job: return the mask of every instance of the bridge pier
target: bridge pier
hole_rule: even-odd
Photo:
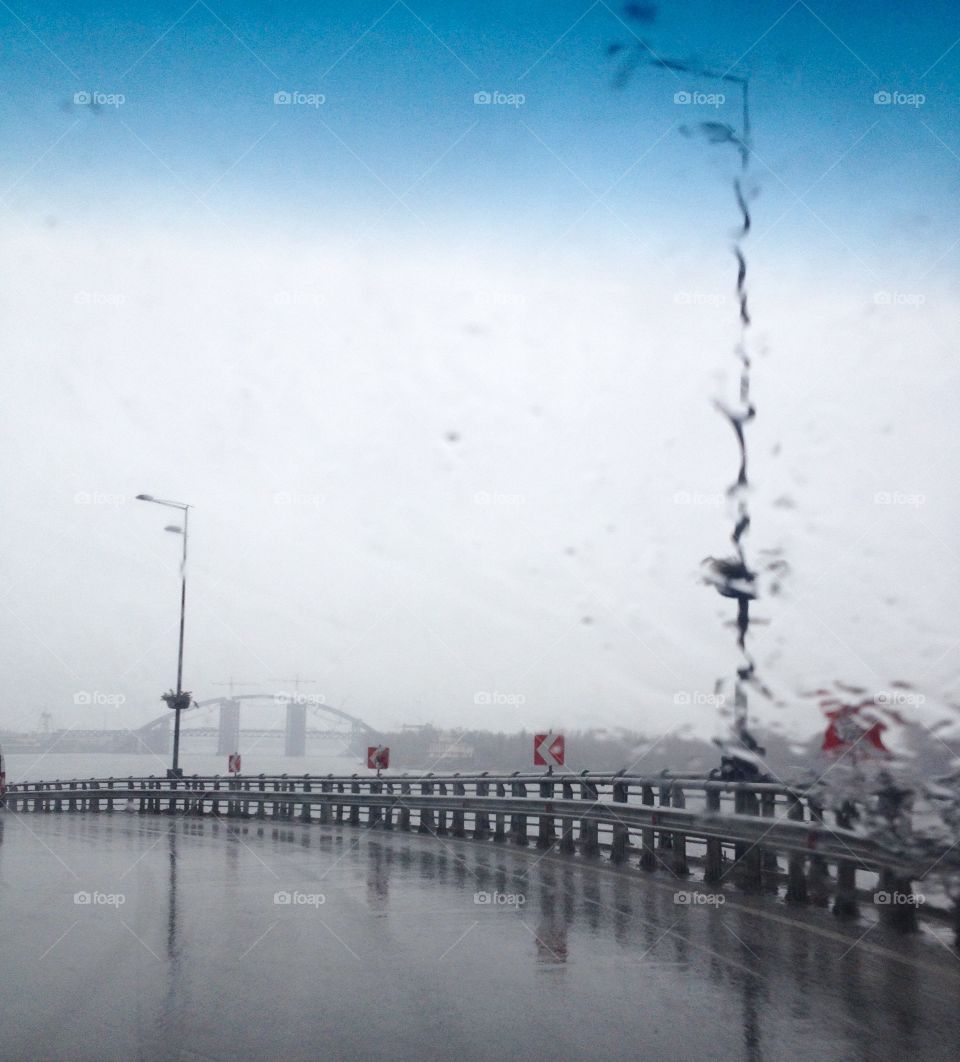
[[[306,752],[306,705],[291,703],[287,703],[286,710],[285,743],[284,756],[304,756]]]
[[[219,710],[219,718],[217,755],[226,756],[239,751],[240,721],[240,705],[238,700],[221,700]]]

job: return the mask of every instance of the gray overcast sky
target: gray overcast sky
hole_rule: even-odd
[[[198,10],[150,49],[165,23],[92,28],[56,4],[30,28],[10,26],[19,74],[3,113],[8,136],[7,250],[1,266],[10,341],[3,395],[5,697],[0,724],[30,729],[47,709],[57,725],[139,724],[154,715],[175,675],[178,540],[163,533],[167,512],[131,500],[143,491],[194,503],[185,684],[203,699],[231,676],[283,690],[297,673],[317,681],[306,689],[377,724],[628,726],[655,732],[683,724],[710,735],[719,719],[703,696],[736,667],[730,605],[697,581],[701,558],[726,551],[731,518],[721,494],[737,470],[734,439],[710,402],[735,394],[734,152],[679,135],[690,119],[735,121],[733,104],[674,104],[675,93],[697,88],[648,71],[617,93],[603,46],[627,31],[604,10],[557,4],[543,20],[498,9],[475,25],[423,10],[430,32],[401,5],[364,37],[379,11],[290,12],[269,30],[242,6],[229,33]],[[754,229],[748,241],[758,417],[750,432],[754,521],[749,550],[782,549],[793,570],[781,596],[759,602],[753,643],[762,675],[787,708],[753,702],[759,717],[801,733],[819,727],[818,711],[800,692],[840,679],[879,693],[906,679],[928,698],[916,713],[931,723],[957,702],[956,553],[956,89],[948,26],[879,27],[842,6],[830,33],[800,8],[774,29],[745,4],[740,18],[690,20],[665,7],[653,32],[660,50],[733,66],[748,49],[755,90]],[[274,104],[277,90],[324,96],[323,102]],[[475,92],[523,95],[523,102],[474,104]],[[922,103],[874,102],[878,91],[925,97]],[[77,705],[82,692],[124,701]]]

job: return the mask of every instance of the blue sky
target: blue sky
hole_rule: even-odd
[[[728,152],[700,151],[670,128],[697,118],[737,119],[734,99],[719,107],[677,107],[674,92],[712,87],[665,71],[641,70],[623,92],[610,89],[616,61],[604,55],[607,44],[643,36],[655,53],[749,74],[752,78],[758,178],[771,216],[782,215],[783,245],[814,248],[845,240],[886,252],[895,242],[906,255],[930,253],[910,244],[948,222],[957,179],[959,86],[956,41],[960,18],[949,5],[927,4],[920,11],[845,3],[822,10],[806,3],[661,5],[654,23],[644,26],[615,5],[562,2],[547,5],[399,3],[218,5],[197,4],[85,8],[50,3],[0,11],[7,43],[8,85],[3,115],[7,180],[17,182],[10,199],[17,210],[69,215],[110,212],[162,221],[212,210],[270,225],[353,233],[357,214],[386,215],[377,231],[483,230],[492,227],[535,239],[554,232],[590,207],[595,233],[627,224],[630,235],[697,230],[704,224],[704,196],[723,194],[698,176],[733,164]],[[68,101],[82,90],[125,96],[124,104],[93,112]],[[275,107],[273,94],[281,89],[325,96],[322,106]],[[474,92],[495,90],[525,97],[521,106],[476,106]],[[884,90],[927,97],[921,106],[876,106],[873,93]],[[806,194],[820,221],[795,200]]]

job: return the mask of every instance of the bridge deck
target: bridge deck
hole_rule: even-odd
[[[318,1058],[519,1059],[954,1058],[959,1031],[960,962],[927,934],[904,938],[876,925],[845,928],[820,909],[795,910],[726,889],[724,906],[674,902],[678,889],[696,894],[698,887],[493,844],[292,823],[227,822],[127,815],[28,816],[4,814],[0,850],[7,953],[0,1005],[19,1022],[0,1024],[0,1056],[58,1058]],[[75,893],[90,894],[92,903],[74,903]]]

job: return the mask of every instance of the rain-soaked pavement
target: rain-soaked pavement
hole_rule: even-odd
[[[846,929],[822,909],[797,913],[773,899],[753,900],[730,890],[723,906],[674,903],[677,881],[489,843],[293,824],[219,822],[129,815],[12,814],[0,812],[0,900],[3,912],[0,1045],[2,1059],[499,1059],[956,1059],[960,1040],[960,960],[931,938],[896,938],[868,921]]]

